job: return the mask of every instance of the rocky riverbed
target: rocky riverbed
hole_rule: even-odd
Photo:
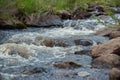
[[[93,46],[104,43],[106,43],[109,39],[108,37],[101,35],[97,35],[95,34],[97,30],[107,27],[107,26],[115,24],[115,22],[112,18],[108,17],[105,17],[99,21],[96,19],[90,18],[92,19],[74,20],[64,20],[63,22],[63,26],[46,28],[28,28],[20,30],[16,29],[17,30],[0,30],[0,80],[109,80],[109,74],[110,68],[99,68],[92,66],[93,60],[95,61],[91,55],[91,51]],[[97,65],[99,66],[103,65],[98,63]],[[95,53],[94,52],[93,57]],[[102,50],[104,49],[99,49]]]

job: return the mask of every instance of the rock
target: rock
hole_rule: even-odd
[[[89,46],[93,44],[94,43],[90,40],[78,39],[73,41],[76,43],[74,44],[78,45]]]
[[[23,74],[29,75],[38,74],[36,73],[41,73],[45,72],[46,73],[45,69],[43,68],[35,68],[32,70],[28,71],[24,71]]]
[[[0,73],[0,80],[7,80],[4,78],[3,77]]]
[[[65,47],[70,46],[62,40],[49,38],[38,37],[37,36],[35,40],[37,43],[36,42],[37,46],[39,41],[41,46],[42,45],[49,47],[53,47],[56,46],[61,47]]]
[[[106,68],[119,67],[120,65],[120,56],[119,56],[115,54],[104,54],[106,55],[102,55],[99,57],[94,59],[93,62],[93,67],[100,68]]]
[[[111,10],[115,13],[120,13],[120,7],[112,7]]]
[[[75,19],[83,19],[88,18],[92,15],[90,13],[80,8],[78,8],[73,12],[72,16],[73,14],[72,18]]]
[[[109,80],[120,80],[120,69],[115,68],[111,68],[113,69],[109,72]]]
[[[105,12],[104,8],[105,10],[105,6],[101,5],[97,5],[99,6],[96,6],[97,11],[100,12]]]
[[[109,35],[110,39],[111,39],[115,38],[120,37],[120,31],[112,31]]]
[[[71,13],[67,12],[69,11],[63,10],[59,10],[58,12],[57,10],[57,15],[61,17],[61,19],[71,19]]]
[[[26,25],[20,21],[16,19],[0,19],[0,29],[22,29],[26,28]]]
[[[99,30],[94,34],[98,35],[105,36],[112,38],[114,38],[119,37],[120,29],[120,27],[118,25],[117,27],[113,27],[105,28]]]
[[[83,77],[89,76],[91,74],[86,71],[80,71],[82,72],[78,72],[78,76]]]
[[[42,15],[38,14],[32,14],[30,15],[29,15],[25,18],[24,23],[29,26],[36,27],[45,27],[58,26],[62,26],[63,24],[59,16],[50,14],[46,14]]]
[[[27,58],[25,59],[29,58],[30,54],[28,50],[25,46],[17,44],[11,43],[7,43],[9,44],[2,45],[4,46],[3,49],[4,49],[3,53],[6,53],[10,55],[16,55],[17,54],[24,58]]]
[[[81,65],[71,61],[67,61],[63,62],[59,62],[52,65],[56,66],[54,67],[66,69],[67,68],[68,69],[72,69],[81,67]]]
[[[111,54],[115,54],[120,55],[119,50],[120,52],[120,37],[113,39],[105,43],[98,45],[94,46],[92,49],[91,53],[90,53],[94,59],[95,58],[98,57],[102,55]]]
[[[80,50],[82,51],[77,51],[73,54],[80,55],[89,55],[90,51],[91,50]]]

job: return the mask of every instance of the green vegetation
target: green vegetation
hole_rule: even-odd
[[[71,11],[72,10],[79,6],[84,9],[87,9],[86,4],[101,4],[106,6],[110,5],[108,6],[120,6],[119,3],[120,5],[120,0],[0,0],[0,11],[3,12],[4,12],[5,9],[10,9],[6,12],[10,12],[8,11],[12,9],[16,9],[16,10],[24,12],[26,14],[34,13],[36,12],[43,13],[48,10],[52,10],[56,11],[57,10],[61,10],[63,9]]]

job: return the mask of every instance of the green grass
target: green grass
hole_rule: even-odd
[[[106,6],[110,5],[111,6],[120,6],[120,0],[0,0],[0,10],[5,10],[3,9],[8,8],[12,9],[9,7],[13,6],[18,10],[24,12],[26,14],[37,13],[35,12],[43,13],[48,10],[64,10],[62,9],[71,11],[73,10],[77,7],[79,6],[84,9],[86,9],[88,8],[84,5],[89,4],[101,4]]]

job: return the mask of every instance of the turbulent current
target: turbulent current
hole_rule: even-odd
[[[92,68],[91,64],[92,62],[92,57],[88,54],[85,52],[85,54],[78,55],[74,54],[78,51],[88,51],[91,50],[92,46],[98,44],[103,43],[109,40],[108,38],[96,35],[94,35],[95,32],[101,28],[105,27],[112,24],[115,24],[114,20],[108,17],[103,20],[99,21],[95,19],[79,20],[65,20],[64,22],[64,26],[60,27],[42,28],[29,28],[21,30],[0,30],[0,80],[108,80],[108,70],[104,69],[100,69]],[[62,69],[58,68],[53,65],[54,64],[58,62],[63,62],[65,61],[71,61],[76,63],[82,65],[82,67],[71,69]]]

